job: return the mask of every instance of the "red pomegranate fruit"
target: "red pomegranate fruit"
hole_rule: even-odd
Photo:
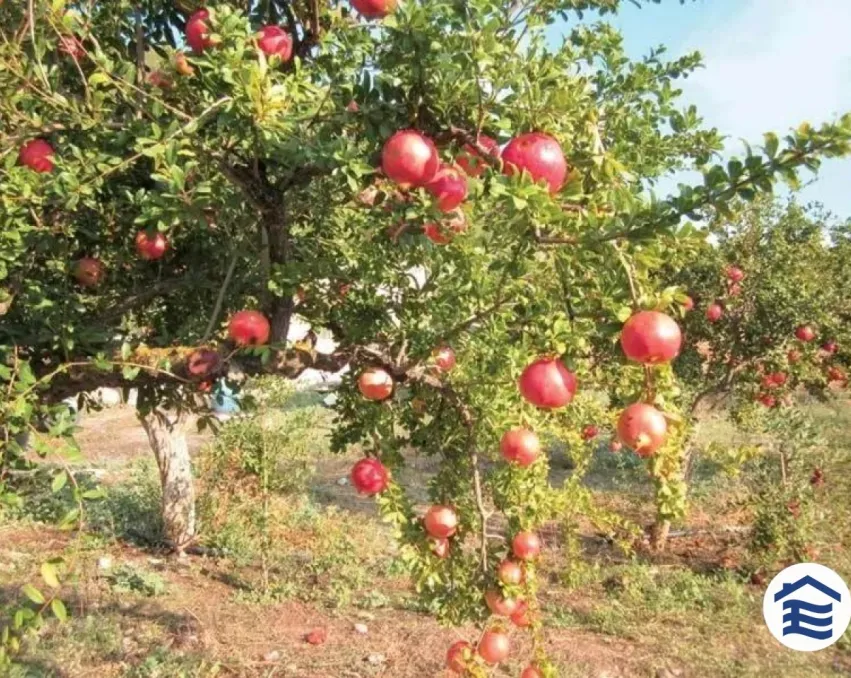
[[[370,496],[378,494],[386,490],[389,484],[390,474],[388,470],[378,459],[372,458],[365,458],[358,461],[353,467],[351,471],[351,481],[358,493]]]
[[[259,32],[258,47],[268,56],[278,56],[284,62],[290,61],[292,55],[293,41],[292,37],[289,32],[279,26],[273,25],[262,27]]]
[[[404,186],[425,186],[434,178],[439,168],[439,157],[433,142],[427,137],[415,130],[402,130],[397,132],[385,142],[382,152],[382,168],[387,177],[393,181]]]
[[[482,175],[488,165],[488,163],[475,147],[470,144],[466,144],[456,159],[456,163],[470,176],[478,177]],[[488,136],[482,134],[477,137],[477,142],[479,146],[486,151],[487,156],[494,158],[500,158],[500,150],[497,141]]]
[[[370,368],[361,373],[358,379],[358,387],[361,393],[367,400],[380,401],[387,399],[392,394],[394,387],[394,382],[392,376],[387,372],[380,368]]]
[[[577,389],[577,383],[575,375],[567,369],[558,358],[542,357],[529,364],[524,370],[520,377],[518,385],[522,396],[530,403],[540,408],[551,409],[563,407],[570,403]]]
[[[541,448],[538,436],[531,430],[524,428],[514,428],[504,433],[500,442],[500,450],[503,458],[522,467],[526,467],[532,464],[540,456]]]
[[[539,132],[534,132],[517,136],[509,142],[502,154],[504,173],[510,176],[520,172],[527,172],[534,182],[545,182],[553,195],[563,187],[568,171],[568,166],[561,148],[557,140],[550,136]]]
[[[631,448],[642,457],[650,456],[664,444],[667,432],[667,422],[663,414],[653,406],[645,403],[635,403],[624,409],[620,416],[617,426],[618,437],[623,444]]]

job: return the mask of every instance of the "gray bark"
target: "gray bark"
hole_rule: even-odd
[[[147,415],[139,414],[139,418],[146,433],[158,465],[162,491],[162,514],[166,541],[179,553],[182,553],[195,536],[195,502],[194,483],[186,435],[187,417],[185,413],[160,410],[155,410]]]

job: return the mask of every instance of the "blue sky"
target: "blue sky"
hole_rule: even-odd
[[[705,67],[682,83],[685,102],[696,104],[707,125],[714,126],[729,137],[727,148],[737,153],[742,137],[753,144],[761,143],[764,131],[783,133],[805,120],[815,124],[830,120],[851,109],[851,0],[697,0],[681,6],[677,0],[663,0],[660,5],[648,5],[639,9],[626,2],[618,16],[607,19],[621,29],[631,56],[640,58],[650,47],[665,43],[672,58],[697,49],[704,57]],[[803,196],[808,200],[818,200],[840,217],[851,217],[851,159],[826,161],[816,182],[805,189]]]

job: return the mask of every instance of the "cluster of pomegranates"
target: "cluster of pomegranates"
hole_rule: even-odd
[[[621,337],[621,346],[628,359],[647,365],[655,365],[672,361],[679,353],[683,339],[678,324],[666,314],[655,311],[639,311],[625,323]],[[496,588],[486,591],[485,602],[494,616],[507,618],[520,628],[531,625],[527,603],[510,589],[524,582],[523,562],[535,559],[541,552],[541,541],[534,532],[522,531],[514,535],[511,543],[512,557],[501,561],[496,573],[497,582],[508,589]],[[557,357],[543,356],[526,365],[518,381],[519,394],[530,404],[543,409],[557,409],[570,404],[577,390],[577,378]],[[642,456],[650,456],[664,444],[668,426],[664,415],[649,403],[636,403],[627,407],[620,416],[617,429],[619,440]],[[478,657],[488,664],[496,664],[506,659],[510,652],[509,637],[503,622],[496,622],[485,630],[476,647],[464,640],[451,645],[447,654],[447,665],[453,672],[464,673]],[[432,553],[441,559],[448,556],[459,525],[459,518],[452,506],[434,505],[427,510],[423,518],[423,527],[430,540]],[[505,432],[500,441],[500,452],[505,460],[520,467],[528,467],[541,456],[541,443],[536,433],[525,427],[516,427]],[[355,464],[351,473],[352,484],[359,493],[373,496],[386,490],[390,481],[390,471],[376,458],[365,458]],[[394,383],[392,376],[383,369],[374,367],[363,370],[358,379],[358,388],[365,398],[375,401],[385,400],[393,393]],[[600,432],[593,424],[583,428],[582,439],[591,440]],[[522,676],[528,678],[543,675],[533,664],[525,669]],[[456,363],[453,352],[449,369]]]
[[[476,648],[466,641],[459,641],[450,647],[447,654],[447,667],[458,674],[466,672],[478,656],[488,664],[495,665],[506,659],[510,652],[510,643],[506,627],[500,622],[489,627],[482,635]],[[520,531],[514,535],[512,542],[512,559],[507,558],[498,565],[496,576],[501,585],[512,588],[521,585],[525,578],[524,563],[535,559],[541,552],[541,541],[534,532]],[[450,539],[456,535],[459,525],[459,519],[454,509],[444,505],[431,505],[422,518],[423,527],[429,539],[431,552],[438,558],[446,558],[450,552]],[[365,495],[377,495],[388,488],[390,480],[390,472],[377,458],[363,458],[355,464],[351,472],[351,482],[358,492]],[[487,590],[484,601],[494,616],[508,618],[517,626],[523,628],[530,626],[532,622],[526,602],[519,597],[504,594],[500,588]],[[535,667],[529,667],[522,675],[528,678],[541,675]]]
[[[289,61],[292,56],[293,40],[291,34],[282,27],[275,25],[268,25],[261,28],[257,34],[257,46],[267,57],[278,56],[283,63]],[[218,43],[211,34],[209,26],[210,13],[208,9],[202,8],[193,13],[187,21],[185,33],[187,43],[196,54],[200,54],[210,47],[215,47]]]
[[[564,184],[568,171],[568,166],[558,142],[550,136],[539,132],[523,134],[511,140],[502,153],[496,140],[484,135],[478,135],[475,145],[467,143],[452,164],[441,162],[436,146],[430,138],[416,130],[401,130],[392,135],[383,146],[381,163],[384,174],[403,189],[423,188],[433,196],[437,209],[447,214],[447,218],[440,223],[428,222],[423,227],[424,234],[435,244],[447,244],[457,234],[467,229],[466,218],[460,207],[468,195],[467,176],[480,177],[490,163],[502,159],[503,173],[510,175],[525,171],[534,181],[546,183],[552,193],[558,192]]]

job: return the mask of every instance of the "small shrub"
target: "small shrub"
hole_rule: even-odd
[[[7,506],[9,518],[27,519],[42,523],[53,524],[57,523],[72,510],[78,507],[71,483],[67,483],[55,493],[51,485],[58,472],[62,472],[56,467],[45,464],[36,466],[17,475],[12,476],[9,485],[11,492],[17,495],[17,501]],[[89,492],[97,489],[99,485],[95,477],[88,473],[74,472],[74,478],[81,492]],[[87,507],[96,505],[92,502]]]
[[[179,655],[164,649],[157,649],[140,663],[130,668],[123,674],[123,678],[213,678],[220,675],[219,665],[197,657]]]
[[[246,390],[254,395],[247,400],[249,407],[264,406],[262,411],[255,410],[246,416],[228,421],[221,429],[215,441],[201,452],[198,458],[199,482],[198,511],[205,544],[221,550],[240,564],[246,564],[260,554],[268,537],[269,504],[276,498],[306,495],[314,471],[314,458],[328,450],[328,431],[331,416],[325,409],[315,405],[302,407],[293,407],[294,390],[285,380],[265,378],[254,383]]]
[[[132,593],[148,597],[158,596],[165,593],[166,585],[162,577],[155,573],[146,571],[129,564],[123,564],[110,573],[106,577],[114,591],[121,593]]]
[[[93,529],[110,537],[144,546],[155,546],[161,544],[163,540],[164,530],[162,521],[161,490],[155,463],[148,459],[140,459],[134,465],[129,478],[109,488],[104,501],[92,506],[89,513],[89,523]]]

